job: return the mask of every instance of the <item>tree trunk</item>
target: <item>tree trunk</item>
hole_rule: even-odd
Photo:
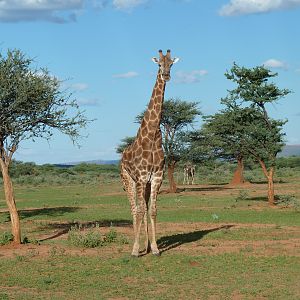
[[[12,228],[12,232],[14,239],[14,243],[19,244],[21,243],[21,239],[20,222],[14,196],[14,192],[12,182],[9,174],[8,167],[4,161],[0,159],[0,162],[3,180],[5,197],[7,205],[9,210]]]
[[[232,179],[230,183],[232,185],[240,185],[245,183],[244,174],[243,176],[244,170],[243,158],[241,157],[240,156],[237,160],[237,167],[235,171]]]
[[[171,193],[176,193],[177,189],[176,183],[174,179],[174,175],[175,167],[176,162],[174,161],[172,161],[168,163],[168,177],[169,185],[169,189]]]
[[[274,206],[275,205],[275,201],[274,184],[274,167],[272,166],[269,171],[268,171],[266,166],[264,162],[260,160],[259,162],[263,170],[263,172],[268,181],[268,202],[270,206]]]
[[[274,174],[274,169],[275,168],[271,167],[269,172],[268,181],[268,201],[271,206],[274,206],[275,204],[274,187],[274,182],[273,178]]]

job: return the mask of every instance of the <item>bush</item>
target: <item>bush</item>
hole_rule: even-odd
[[[103,243],[100,232],[94,228],[86,230],[87,231],[82,231],[80,227],[76,226],[74,226],[69,230],[68,235],[68,240],[72,245],[87,248],[94,248],[102,245]],[[98,227],[95,228],[98,229]]]
[[[13,242],[13,235],[11,233],[5,232],[1,234],[0,235],[0,245],[4,245],[9,244],[12,240]]]
[[[112,243],[116,242],[120,242],[122,244],[126,244],[127,242],[126,238],[123,236],[118,237],[118,235],[114,228],[111,228],[109,232],[103,235],[100,234],[99,230],[99,226],[93,227],[95,228],[89,228],[84,230],[83,231],[81,226],[74,226],[69,230],[68,235],[68,241],[73,245],[79,247],[89,248],[93,248],[103,246]]]
[[[248,191],[244,190],[240,190],[239,193],[235,199],[236,202],[240,201],[247,200],[249,199],[249,195]]]
[[[104,242],[107,243],[112,243],[116,241],[117,239],[117,233],[112,227],[109,232],[106,234],[105,234],[104,238]]]

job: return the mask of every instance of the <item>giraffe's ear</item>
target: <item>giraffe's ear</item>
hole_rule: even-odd
[[[173,58],[173,64],[177,63],[180,59],[178,58]]]
[[[159,60],[155,57],[154,58],[153,56],[152,61],[157,64],[159,63]]]

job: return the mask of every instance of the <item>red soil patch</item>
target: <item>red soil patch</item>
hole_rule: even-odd
[[[274,224],[239,224],[235,223],[227,224],[204,223],[198,222],[196,223],[161,223],[157,225],[158,233],[158,242],[160,250],[166,255],[169,253],[186,253],[190,255],[215,255],[225,253],[238,253],[240,252],[251,255],[266,256],[287,255],[300,256],[300,234],[299,227],[295,226],[283,226],[276,229]],[[56,245],[43,242],[39,245],[28,244],[22,245],[9,244],[11,245],[0,246],[0,257],[13,258],[17,256],[38,257],[47,257],[53,255],[69,255],[92,256],[97,255],[103,257],[117,257],[126,253],[130,254],[132,245],[133,235],[133,231],[132,226],[122,226],[114,228],[118,233],[126,235],[129,239],[129,244],[120,245],[116,244],[93,249],[77,248],[63,245],[59,245],[59,240],[67,240],[67,233],[55,236],[55,232],[50,235],[44,235],[39,238],[44,239],[50,238],[53,241],[57,241]],[[224,230],[228,232],[240,229],[261,229],[273,229],[274,233],[270,238],[270,232],[266,232],[266,237],[256,240],[237,240],[209,238],[209,233]],[[99,229],[103,234],[110,229],[105,227]],[[143,235],[141,238],[141,248],[145,244]],[[191,266],[196,267],[195,263],[191,262]]]

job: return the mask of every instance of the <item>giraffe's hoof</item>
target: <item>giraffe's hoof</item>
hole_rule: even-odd
[[[131,257],[136,258],[140,257],[139,256],[139,251],[132,251],[131,256]]]
[[[152,254],[157,257],[160,257],[161,255],[162,254],[158,251],[159,252],[153,252]]]

